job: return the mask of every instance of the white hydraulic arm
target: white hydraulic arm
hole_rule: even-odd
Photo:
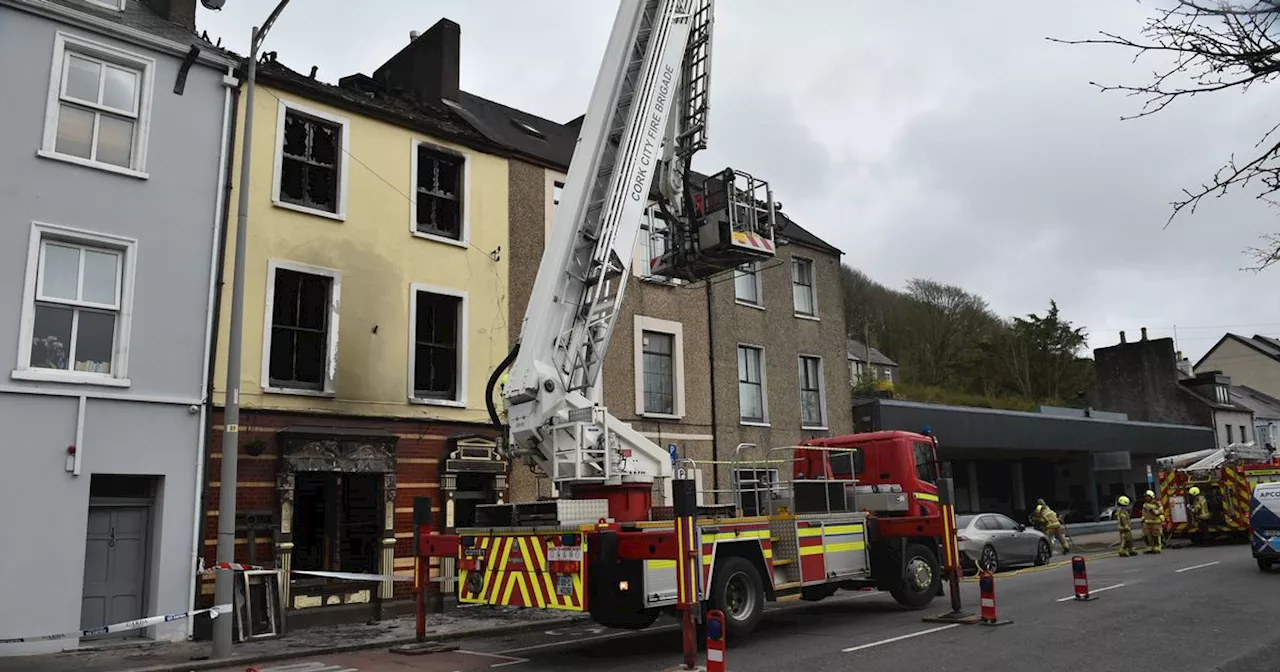
[[[599,406],[601,369],[622,301],[639,229],[656,179],[668,212],[674,217],[686,217],[684,186],[689,156],[705,143],[712,0],[621,0],[530,298],[520,340],[504,394],[508,412],[510,453],[539,467],[567,495],[575,484],[649,483],[672,476],[671,458],[666,451]]]

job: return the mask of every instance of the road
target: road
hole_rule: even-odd
[[[1122,558],[1107,555],[1090,560],[1089,577],[1096,601],[1075,602],[1070,568],[1065,563],[998,575],[996,588],[999,617],[1014,622],[1000,627],[923,623],[922,616],[947,610],[946,599],[934,601],[937,608],[920,612],[903,611],[888,596],[877,593],[846,593],[819,603],[784,604],[769,613],[749,640],[732,643],[726,657],[728,669],[737,672],[791,669],[807,671],[928,669],[936,671],[1016,672],[1033,668],[1040,672],[1078,672],[1083,669],[1123,669],[1127,672],[1274,672],[1280,653],[1280,630],[1276,630],[1275,608],[1280,602],[1280,573],[1261,574],[1245,546],[1174,549],[1161,554]],[[584,626],[489,639],[464,639],[459,651],[410,658],[377,651],[267,664],[259,672],[458,672],[496,668],[518,672],[548,672],[565,670],[654,671],[672,668],[681,662],[679,631],[667,620],[637,634]],[[977,609],[977,583],[967,580],[961,589],[966,609]]]

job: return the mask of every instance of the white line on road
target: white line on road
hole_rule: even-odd
[[[1121,583],[1100,588],[1088,591],[1090,595],[1100,592],[1106,591],[1125,586],[1127,584]],[[1074,600],[1077,598],[1073,595],[1068,597],[1057,599],[1056,602],[1065,602]]]
[[[1175,573],[1180,573],[1193,570],[1212,566],[1220,564],[1220,561],[1214,561],[1212,562],[1206,563],[1178,569]]]
[[[946,630],[957,627],[960,623],[951,624],[899,636],[879,641],[843,649],[843,652],[848,653],[886,644]]]

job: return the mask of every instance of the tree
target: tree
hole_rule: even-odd
[[[974,349],[983,334],[999,321],[990,310],[985,300],[958,287],[931,280],[917,278],[908,281],[907,296],[913,300],[905,312],[907,333],[894,335],[913,345],[914,361],[911,361],[921,382],[930,385],[954,385],[963,383],[960,375],[965,363],[971,361],[976,354]]]
[[[1090,82],[1103,91],[1119,91],[1146,99],[1139,113],[1121,119],[1133,119],[1158,113],[1179,99],[1232,90],[1242,92],[1275,79],[1280,70],[1280,0],[1175,0],[1173,5],[1157,11],[1144,25],[1141,38],[1129,38],[1101,31],[1099,38],[1083,40],[1048,39],[1065,44],[1097,44],[1119,46],[1134,52],[1135,60],[1144,55],[1163,55],[1170,59],[1153,73],[1153,79],[1145,85],[1106,85]],[[1259,186],[1258,198],[1273,204],[1280,187],[1280,129],[1279,123],[1263,134],[1250,157],[1239,160],[1233,155],[1208,180],[1197,187],[1183,190],[1183,195],[1174,201],[1169,223],[1183,210],[1191,214],[1206,196],[1220,197],[1232,190]],[[1245,250],[1257,262],[1253,270],[1261,270],[1280,260],[1280,234],[1268,234],[1261,245]]]
[[[1049,308],[1044,317],[1031,313],[1024,318],[1014,317],[1004,338],[1002,352],[1008,378],[1023,397],[1036,401],[1074,398],[1088,388],[1085,372],[1080,365],[1079,353],[1088,340],[1083,327],[1073,327],[1070,322],[1062,319],[1056,301],[1051,300]]]

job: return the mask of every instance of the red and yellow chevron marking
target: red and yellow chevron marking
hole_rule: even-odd
[[[560,534],[548,536],[522,535],[479,537],[478,544],[485,552],[481,569],[472,571],[459,570],[458,600],[463,603],[583,611],[585,607],[583,572],[563,576],[571,576],[572,590],[569,595],[560,595],[556,589],[558,577],[547,570],[546,551],[548,547],[557,544]],[[584,534],[581,546],[586,558],[586,538]]]
[[[775,252],[773,243],[766,238],[753,233],[735,231],[731,233],[732,241],[735,245],[747,247],[771,253]]]
[[[731,525],[721,524],[703,528],[701,533],[702,547],[703,587],[710,586],[715,554],[715,546],[716,542],[755,541],[760,544],[767,565],[771,568],[772,546],[768,522],[748,523]]]
[[[1235,530],[1248,530],[1249,526],[1251,490],[1247,479],[1242,471],[1238,468],[1225,468],[1223,476],[1224,490],[1223,494],[1224,510],[1229,503],[1231,510],[1229,515],[1224,515],[1228,528]]]

